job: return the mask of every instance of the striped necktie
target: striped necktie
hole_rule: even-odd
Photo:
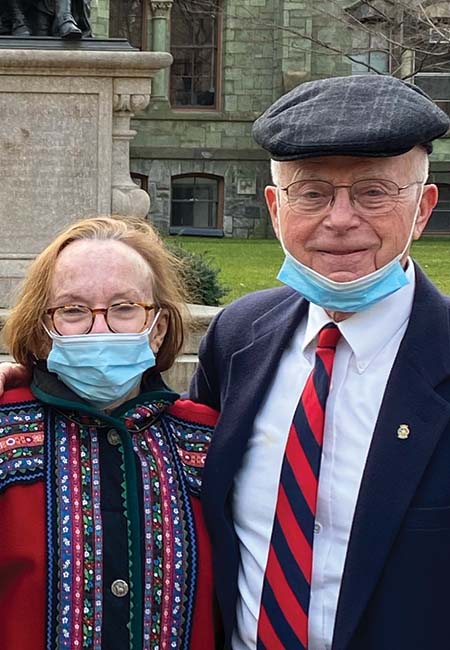
[[[308,614],[312,568],[312,552],[318,481],[324,429],[325,407],[336,348],[340,333],[336,325],[330,323],[320,330],[314,366],[306,382],[289,431],[281,472],[274,522],[264,580],[258,626],[258,637],[257,650],[306,650],[308,646]]]

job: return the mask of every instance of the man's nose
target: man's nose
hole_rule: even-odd
[[[344,231],[357,226],[361,220],[356,207],[354,206],[350,196],[350,192],[348,187],[339,187],[335,189],[334,198],[331,200],[324,218],[324,224],[335,229]]]

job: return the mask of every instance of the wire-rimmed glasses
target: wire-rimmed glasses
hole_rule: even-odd
[[[422,181],[415,181],[400,187],[393,181],[382,179],[369,179],[359,180],[351,184],[334,185],[328,181],[311,179],[295,181],[280,190],[285,193],[290,207],[306,216],[316,217],[324,213],[335,200],[336,190],[343,188],[348,190],[351,204],[361,214],[367,216],[374,216],[390,212],[395,207],[401,192],[416,184],[422,184]]]

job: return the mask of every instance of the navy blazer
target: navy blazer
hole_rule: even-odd
[[[439,292],[416,267],[416,289],[410,321],[388,380],[364,472],[353,523],[338,604],[332,650],[425,650],[450,648],[450,503],[450,301]],[[224,309],[213,322],[200,348],[200,364],[191,384],[191,397],[221,411],[205,468],[202,499],[212,541],[218,600],[224,623],[225,647],[229,649],[235,620],[239,558],[239,547],[232,520],[232,500],[233,482],[247,447],[254,420],[275,372],[282,353],[307,309],[307,302],[289,288],[278,288],[249,295]],[[409,438],[400,439],[396,433],[401,424],[409,425]]]

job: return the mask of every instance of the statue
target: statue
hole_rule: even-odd
[[[0,34],[5,32],[15,36],[55,36],[67,39],[76,39],[92,35],[90,23],[90,0],[4,0],[5,5],[0,15]]]
[[[24,3],[20,0],[6,0],[0,14],[0,34],[10,34],[16,36],[27,36],[31,35],[24,12]]]

